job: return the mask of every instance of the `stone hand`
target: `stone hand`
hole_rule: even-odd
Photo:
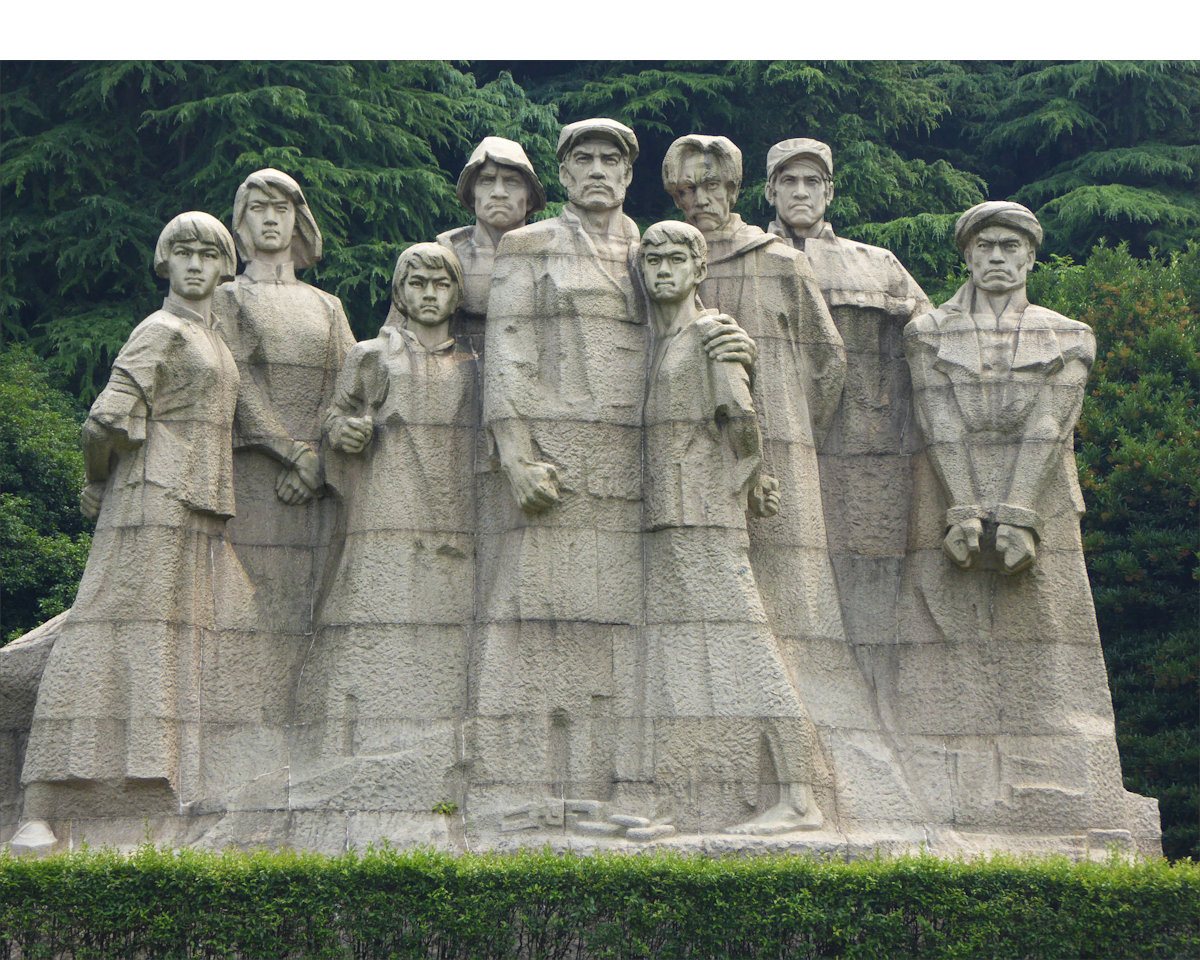
[[[560,502],[558,475],[556,468],[548,463],[521,459],[505,467],[514,493],[520,508],[529,513],[540,512]]]
[[[972,567],[979,554],[982,529],[982,522],[976,517],[951,526],[944,540],[943,547],[946,554],[952,561],[964,569]]]
[[[289,505],[300,505],[312,500],[320,485],[319,473],[320,465],[317,455],[311,448],[306,448],[291,466],[287,466],[281,469],[276,483],[276,494],[279,500]]]
[[[336,449],[348,454],[356,454],[362,452],[371,441],[373,434],[373,418],[369,416],[351,417],[337,421],[329,434],[331,444]]]
[[[780,504],[779,486],[776,478],[765,475],[764,474],[750,491],[748,498],[748,503],[751,514],[757,517],[768,517],[775,516],[778,512]]]
[[[758,349],[755,343],[743,329],[727,317],[721,316],[712,319],[721,321],[720,325],[702,336],[702,342],[709,358],[716,361],[741,363],[750,370],[757,358]]]
[[[80,506],[81,513],[87,518],[94,521],[98,518],[105,489],[105,484],[101,482],[93,482],[85,485],[81,491]]]
[[[1028,568],[1033,564],[1036,556],[1035,535],[1031,529],[1007,524],[999,524],[996,533],[996,550],[1002,556],[1003,572],[1007,574],[1015,574]]]

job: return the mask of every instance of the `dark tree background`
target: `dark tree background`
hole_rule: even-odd
[[[751,223],[771,218],[763,197],[766,148],[787,136],[812,136],[832,144],[837,194],[828,215],[841,235],[890,247],[938,303],[957,287],[962,272],[949,238],[958,213],[982,199],[1016,199],[1035,209],[1047,232],[1042,266],[1031,276],[1031,298],[1094,326],[1100,349],[1079,428],[1077,458],[1089,510],[1083,521],[1085,549],[1110,676],[1127,787],[1160,798],[1167,855],[1200,857],[1197,706],[1197,512],[1200,484],[1200,63],[1183,61],[963,62],[778,61],[548,62],[0,62],[0,640],[10,640],[70,605],[90,540],[76,506],[81,479],[78,424],[130,329],[162,299],[148,261],[163,223],[183,209],[204,209],[228,221],[236,187],[249,172],[270,164],[300,181],[325,235],[325,258],[307,278],[341,297],[358,336],[372,335],[384,317],[392,266],[400,249],[470,219],[453,197],[457,173],[476,141],[490,133],[521,141],[547,186],[553,215],[563,199],[553,153],[559,124],[594,115],[614,116],[635,128],[642,148],[625,208],[643,226],[676,213],[661,186],[659,164],[671,140],[685,133],[725,134],[742,148],[746,176],[736,209]]]

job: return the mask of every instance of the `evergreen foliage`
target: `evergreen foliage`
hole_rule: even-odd
[[[83,410],[78,401],[52,387],[45,365],[26,348],[15,346],[0,351],[0,592],[0,642],[11,640],[71,606],[90,546],[89,525],[78,509],[84,474],[80,437]]]
[[[1200,539],[1196,521],[1200,495],[1200,243],[1192,242],[1185,251],[1166,258],[1135,259],[1126,246],[1097,248],[1084,266],[1058,257],[1031,277],[1030,299],[1091,325],[1097,335],[1097,357],[1078,428],[1077,459],[1081,486],[1089,509],[1082,519],[1084,546],[1117,719],[1117,737],[1127,789],[1159,798],[1167,856],[1200,858],[1200,730],[1196,708],[1200,684],[1200,628],[1197,624]]]
[[[187,62],[4,63],[0,172],[0,243],[5,251],[0,287],[5,337],[27,338],[67,376],[86,402],[104,382],[110,362],[134,325],[157,306],[162,295],[149,263],[153,243],[164,223],[182,210],[201,208],[229,222],[235,189],[248,173],[270,165],[284,170],[299,180],[325,237],[325,258],[312,272],[313,282],[342,298],[357,334],[372,335],[383,318],[394,262],[402,247],[467,219],[453,194],[457,171],[479,138],[488,133],[513,134],[541,161],[553,156],[554,108],[531,102],[511,78],[502,74],[480,89],[472,76],[445,62],[357,63]]]
[[[969,862],[920,857],[844,863],[785,857],[710,859],[675,856],[557,856],[550,852],[457,857],[426,851],[374,851],[329,858],[308,854],[169,851],[145,847],[132,855],[80,852],[43,859],[0,857],[0,956],[98,958],[280,958],[457,958],[485,960],[583,957],[732,960],[853,957],[960,958],[1181,958],[1195,956],[1200,947],[1195,918],[1200,908],[1200,871],[1194,863],[1034,861],[1001,856]]]

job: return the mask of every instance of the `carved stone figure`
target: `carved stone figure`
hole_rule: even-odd
[[[922,290],[890,251],[836,236],[825,215],[834,194],[832,152],[826,143],[807,138],[793,138],[776,144],[768,151],[766,197],[778,215],[767,229],[806,254],[846,351],[845,386],[828,434],[817,441],[826,527],[847,634],[854,645],[896,642],[904,633],[896,618],[901,568],[907,545],[908,519],[912,506],[911,455],[920,442],[912,417],[911,386],[901,338],[905,323],[931,307]]]
[[[456,191],[459,201],[476,215],[476,223],[439,234],[436,241],[453,249],[462,265],[464,278],[463,301],[456,314],[456,337],[467,338],[468,345],[478,354],[484,347],[484,326],[497,243],[504,234],[526,223],[529,217],[545,208],[546,198],[544,189],[521,145],[505,138],[490,136],[484,138],[471,154],[458,179]]]
[[[324,484],[318,454],[322,423],[344,355],[355,344],[339,299],[298,280],[294,270],[312,265],[322,256],[322,236],[299,185],[287,174],[268,168],[250,175],[236,192],[233,215],[233,235],[245,267],[233,282],[219,287],[212,306],[239,367],[245,415],[239,424],[234,461],[235,483],[243,508],[228,533],[258,590],[269,628],[277,637],[310,634],[319,571],[332,520],[331,506],[317,502]]]
[[[201,757],[211,729],[240,720],[222,713],[221,689],[235,681],[229,672],[254,666],[225,659],[245,649],[252,591],[225,537],[226,520],[234,514],[232,433],[239,378],[235,361],[217,329],[209,307],[219,280],[234,275],[233,241],[221,223],[205,213],[189,212],[176,217],[163,229],[154,251],[154,269],[171,284],[163,306],[140,323],[117,355],[109,382],[92,406],[83,431],[87,483],[81,496],[82,513],[98,520],[92,547],[76,599],[60,630],[42,677],[23,772],[25,822],[12,843],[18,848],[44,846],[55,842],[46,821],[72,817],[146,817],[173,811],[202,798],[224,771],[210,769],[219,756]]]
[[[298,809],[334,806],[342,810],[386,810],[428,815],[439,802],[463,803],[457,765],[461,759],[462,714],[466,701],[467,635],[474,611],[474,539],[473,454],[477,418],[477,357],[449,332],[452,316],[462,297],[463,273],[454,252],[436,243],[409,246],[399,257],[392,282],[392,307],[377,337],[357,345],[347,356],[324,427],[332,450],[327,459],[329,482],[346,500],[345,532],[311,651],[302,670],[297,710],[301,736],[293,751],[291,805]]]
[[[1154,829],[1156,801],[1124,793],[1115,743],[1111,703],[1081,547],[1078,518],[1083,509],[1071,442],[1096,348],[1088,326],[1027,302],[1024,283],[1043,235],[1035,215],[1018,203],[992,201],[973,206],[956,222],[955,241],[967,263],[971,277],[946,304],[909,322],[904,333],[924,451],[915,461],[916,509],[902,615],[910,626],[904,644],[893,647],[890,671],[879,673],[880,698],[928,799],[934,820],[979,833],[1059,833],[1120,830],[1125,843]]]
[[[728,138],[691,135],[675,140],[663,160],[663,183],[688,221],[701,230],[708,244],[708,273],[699,288],[702,303],[735,317],[759,347],[752,396],[762,424],[764,471],[778,479],[782,495],[778,515],[751,523],[749,556],[770,623],[791,676],[830,753],[830,766],[841,771],[839,806],[845,823],[860,815],[869,820],[885,809],[898,818],[916,816],[896,758],[881,764],[890,751],[863,675],[846,640],[825,533],[814,439],[826,430],[838,405],[845,363],[842,344],[804,254],[732,213],[742,179],[741,152]]]
[[[702,340],[735,321],[698,305],[695,292],[707,272],[705,240],[696,227],[668,220],[651,227],[643,237],[640,258],[649,299],[654,338],[645,411],[646,645],[645,716],[652,733],[648,774],[667,801],[673,826],[686,832],[773,833],[820,826],[823,817],[811,790],[815,778],[826,806],[832,810],[832,786],[813,727],[786,673],[748,560],[747,512],[756,517],[773,516],[780,506],[776,480],[762,473],[762,445],[746,368],[709,359]],[[746,823],[739,822],[754,809],[759,813]]]

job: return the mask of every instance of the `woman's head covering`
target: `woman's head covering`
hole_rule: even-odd
[[[272,168],[265,168],[250,175],[239,187],[235,197],[233,216],[233,232],[239,255],[246,261],[254,259],[254,247],[248,232],[243,229],[243,221],[248,204],[250,188],[257,188],[271,197],[284,196],[292,202],[295,212],[295,223],[291,244],[292,263],[298,269],[310,266],[321,258],[323,242],[320,231],[298,183],[287,174]]]

